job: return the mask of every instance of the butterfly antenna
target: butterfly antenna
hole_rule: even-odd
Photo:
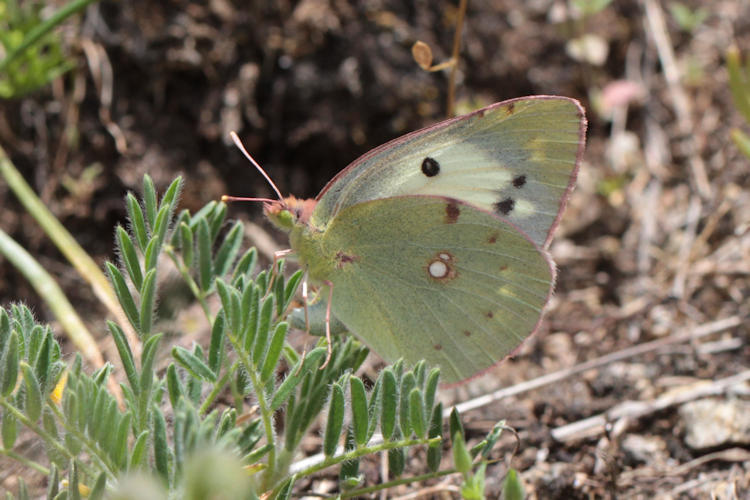
[[[264,170],[253,158],[248,152],[240,140],[236,132],[232,131],[231,130],[230,135],[234,143],[240,150],[244,155],[261,174],[266,180],[276,193],[279,200],[283,202],[283,197],[280,191],[275,184]]]

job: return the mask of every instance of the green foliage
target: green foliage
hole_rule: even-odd
[[[572,4],[579,10],[580,10],[584,17],[591,16],[600,12],[604,10],[613,0],[572,0]]]
[[[0,62],[0,97],[5,98],[20,97],[45,85],[73,67],[74,63],[64,55],[60,37],[51,31],[68,17],[84,8],[95,0],[74,0],[46,19],[42,19],[41,14],[42,9],[47,4],[36,1],[24,1],[20,3],[16,0],[6,0],[0,4],[0,43],[4,57]]]
[[[525,496],[523,485],[515,469],[510,469],[507,474],[503,482],[503,500],[523,500]]]
[[[729,74],[729,83],[734,102],[737,109],[747,122],[750,123],[750,57],[743,62],[739,50],[736,46],[732,46],[727,52],[727,66]],[[740,129],[736,128],[731,131],[731,137],[737,147],[744,155],[750,158],[750,137]]]
[[[703,7],[692,9],[688,6],[679,2],[671,2],[669,6],[670,13],[680,29],[686,32],[691,33],[707,19],[709,12],[709,10]]]
[[[336,337],[329,357],[324,341],[301,356],[285,341],[288,328],[285,318],[303,274],[297,272],[284,278],[282,261],[276,269],[256,272],[257,252],[252,248],[242,253],[242,226],[227,223],[224,203],[211,203],[195,214],[176,209],[182,179],[174,180],[160,200],[150,178],[145,177],[142,201],[130,194],[125,198],[129,222],[116,230],[115,243],[119,262],[105,265],[126,317],[143,344],[131,346],[121,324],[107,323],[119,355],[122,402],[110,392],[111,364],[88,375],[78,354],[67,364],[49,327],[38,324],[29,309],[19,304],[0,309],[0,413],[2,441],[0,452],[50,476],[47,498],[77,498],[87,492],[91,498],[205,498],[220,489],[227,498],[292,498],[296,482],[326,468],[339,467],[340,492],[350,498],[364,493],[360,457],[387,452],[390,476],[368,491],[386,488],[413,475],[436,478],[453,470],[440,468],[443,442],[442,404],[435,402],[440,372],[420,363],[410,370],[400,362],[384,369],[372,385],[355,375],[369,351],[350,337]],[[203,309],[210,334],[208,346],[167,346],[155,314],[159,291],[159,275],[171,261]],[[493,430],[479,446],[467,451],[458,414],[450,418],[457,468],[464,477],[466,498],[478,498],[482,495],[484,467],[500,432]],[[43,443],[51,465],[48,469],[13,450],[21,426],[36,434]],[[304,437],[315,431],[323,413],[321,461],[303,467],[293,463]],[[422,470],[408,471],[407,453],[412,447],[426,450],[427,461]],[[26,486],[20,486],[17,494],[23,499]]]

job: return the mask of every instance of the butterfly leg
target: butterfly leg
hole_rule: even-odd
[[[326,328],[327,352],[327,356],[325,362],[321,365],[320,369],[326,368],[332,357],[332,343],[330,323],[331,317],[331,306],[333,291],[333,282],[326,280],[323,282],[328,286],[329,290],[328,300],[326,306],[325,324]]]

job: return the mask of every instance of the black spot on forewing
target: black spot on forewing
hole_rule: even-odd
[[[511,103],[506,106],[506,114],[509,115],[513,114],[514,112],[515,103]]]
[[[512,182],[514,187],[519,188],[523,187],[526,183],[526,175],[520,175],[516,177],[515,177]]]
[[[515,204],[515,200],[509,197],[494,204],[494,207],[497,212],[503,215],[508,215],[514,208]]]
[[[430,157],[425,157],[422,162],[421,166],[421,170],[424,175],[428,177],[433,177],[437,175],[440,171],[440,165],[437,160]]]

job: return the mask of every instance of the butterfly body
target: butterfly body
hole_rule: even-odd
[[[290,244],[311,281],[332,286],[331,311],[352,333],[390,363],[401,357],[412,363],[422,359],[441,367],[444,380],[454,384],[485,370],[515,350],[537,327],[554,285],[555,268],[546,250],[573,185],[582,148],[585,123],[581,106],[570,98],[530,97],[498,103],[470,114],[407,135],[370,151],[336,176],[315,200],[287,199],[265,205],[265,212],[275,224],[289,232]]]

